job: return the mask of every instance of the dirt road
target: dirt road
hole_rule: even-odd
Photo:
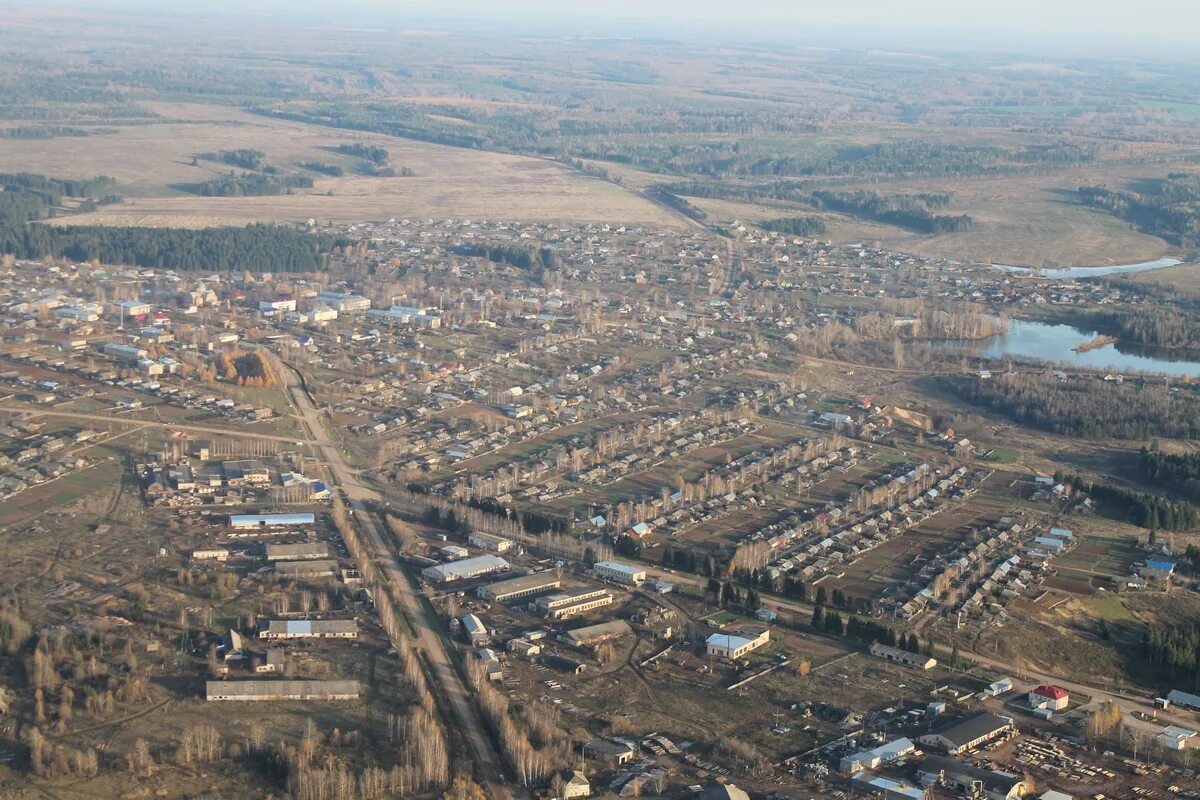
[[[476,760],[478,777],[494,800],[517,800],[528,797],[527,793],[504,781],[504,764],[494,745],[483,720],[462,678],[451,663],[451,656],[437,630],[440,620],[428,614],[422,605],[415,589],[404,574],[394,548],[389,547],[377,521],[365,503],[381,499],[378,492],[362,484],[355,471],[346,461],[337,444],[328,437],[320,411],[314,406],[301,382],[299,374],[293,370],[293,380],[289,382],[289,391],[300,418],[337,484],[346,494],[356,522],[362,529],[378,563],[400,599],[416,630],[416,643],[423,653],[443,694],[449,701],[459,733],[465,735]]]

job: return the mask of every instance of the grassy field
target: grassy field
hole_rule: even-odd
[[[1188,292],[1200,292],[1200,264],[1192,262],[1169,267],[1147,271],[1130,275],[1131,279],[1141,282],[1158,284],[1172,287],[1178,290]]]
[[[261,117],[230,108],[184,103],[150,103],[164,121],[125,127],[105,136],[40,140],[0,139],[0,170],[33,172],[61,177],[113,176],[126,201],[69,219],[71,224],[124,224],[193,227],[266,221],[301,221],[311,218],[342,221],[412,217],[457,218],[498,218],[521,221],[601,222],[684,225],[680,217],[615,184],[587,177],[551,161],[432,144]],[[412,169],[413,177],[378,178],[353,175],[316,178],[314,189],[273,197],[199,197],[180,192],[174,185],[204,181],[229,171],[229,166],[192,157],[202,153],[241,148],[258,149],[284,171],[295,171],[297,161],[336,163],[346,159],[325,149],[351,141],[386,146],[394,166]]]

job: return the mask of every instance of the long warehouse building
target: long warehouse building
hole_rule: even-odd
[[[322,542],[286,544],[267,544],[264,549],[267,561],[312,560],[329,559],[329,549],[327,544]]]
[[[577,589],[540,598],[537,602],[539,612],[548,618],[554,620],[564,619],[612,604],[614,600],[613,595],[607,589]]]
[[[274,562],[274,567],[277,573],[284,576],[293,578],[304,577],[326,577],[339,575],[338,562],[334,560],[321,559],[319,560],[302,560],[280,561]]]
[[[357,621],[352,619],[346,620],[270,620],[261,622],[257,634],[258,638],[265,639],[327,638],[356,639],[359,631]]]
[[[495,582],[479,588],[477,592],[482,599],[499,602],[504,602],[534,595],[560,588],[561,580],[556,571],[551,570]]]
[[[354,680],[232,680],[230,681],[206,681],[206,701],[282,701],[295,700],[300,701],[323,700],[358,700],[360,692],[359,682]]]
[[[422,570],[422,576],[437,583],[446,583],[508,570],[510,565],[505,559],[491,555],[479,556],[431,566]]]

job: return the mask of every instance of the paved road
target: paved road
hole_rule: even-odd
[[[337,444],[328,437],[320,411],[313,404],[299,381],[299,374],[293,371],[298,379],[289,383],[289,390],[300,417],[338,485],[348,496],[355,520],[366,534],[367,540],[386,576],[393,586],[416,630],[416,643],[423,652],[437,682],[452,708],[459,733],[465,734],[476,759],[478,775],[493,800],[515,800],[529,796],[517,787],[502,782],[503,762],[491,740],[479,711],[461,676],[453,667],[450,654],[434,626],[441,625],[440,620],[427,614],[411,584],[403,572],[394,548],[389,547],[365,501],[379,501],[379,493],[361,483],[355,471],[346,461]],[[453,737],[457,731],[451,730],[448,735]]]
[[[171,430],[210,435],[223,435],[289,443],[308,442],[304,436],[283,436],[242,429],[231,429],[171,422],[166,422],[128,417],[71,411],[54,411],[24,406],[13,406],[0,404],[0,411],[35,416],[45,416],[74,419],[133,426],[138,428],[159,427]]]

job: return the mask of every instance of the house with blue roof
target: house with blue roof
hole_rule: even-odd
[[[1139,575],[1144,578],[1148,579],[1165,580],[1170,580],[1174,573],[1177,564],[1174,560],[1162,558],[1151,558],[1147,560],[1145,565],[1139,569]]]

